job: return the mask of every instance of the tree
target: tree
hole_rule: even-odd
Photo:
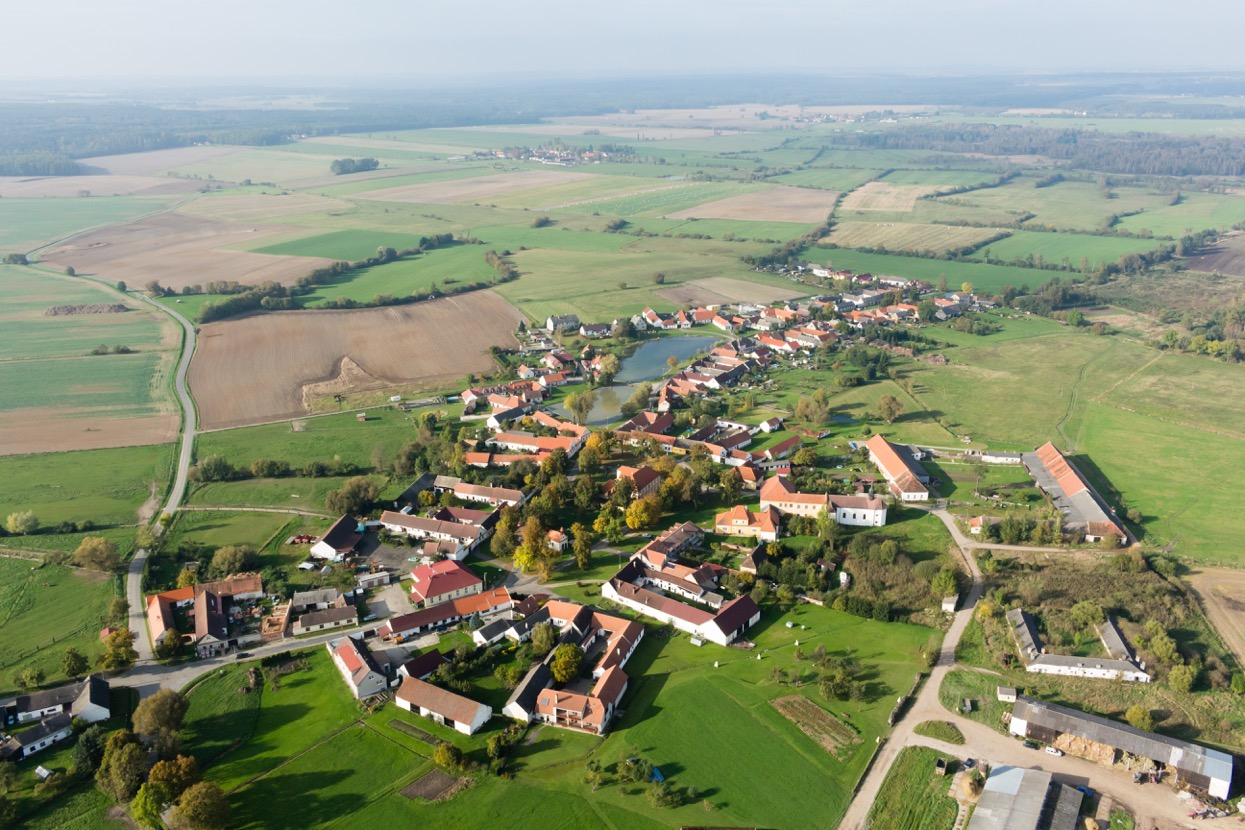
[[[973,283],[968,281],[964,281],[961,285],[961,292],[965,294],[972,294],[974,289]]]
[[[170,689],[162,689],[140,702],[133,713],[132,720],[135,732],[153,741],[158,752],[163,758],[172,755],[176,750],[179,738],[178,733],[182,726],[189,704],[188,699],[178,692]]]
[[[180,589],[196,585],[198,581],[197,573],[192,570],[183,568],[179,573],[177,578],[176,587]]]
[[[584,570],[590,562],[594,541],[591,528],[582,523],[577,522],[571,525],[572,547],[577,567]]]
[[[69,647],[65,653],[62,662],[62,668],[67,677],[74,678],[81,677],[86,673],[89,667],[89,663],[86,657],[73,647]]]
[[[722,498],[727,504],[734,504],[739,500],[742,489],[742,480],[736,467],[724,466],[719,475],[719,482]]]
[[[147,786],[154,789],[161,805],[176,801],[186,790],[199,781],[200,773],[196,760],[192,757],[179,755],[172,759],[158,761],[151,769],[148,775]]]
[[[582,648],[572,643],[564,643],[556,648],[550,667],[554,680],[559,683],[567,683],[578,675],[584,655]]]
[[[514,551],[514,564],[526,573],[538,568],[549,550],[546,542],[547,532],[543,524],[538,516],[532,514],[524,525],[522,533],[522,542]]]
[[[120,563],[115,543],[106,538],[88,536],[83,539],[73,555],[73,562],[80,567],[101,571],[107,571],[115,569]]]
[[[665,283],[666,279],[666,275],[661,272],[654,272],[651,277],[651,281],[655,284],[660,285]]]
[[[104,641],[104,651],[99,660],[102,667],[108,671],[119,671],[129,667],[137,660],[138,655],[133,645],[133,636],[128,628],[119,628],[111,633]]]
[[[778,602],[783,605],[790,605],[795,602],[796,596],[794,588],[787,584],[780,584],[775,592],[775,596]]]
[[[539,657],[547,655],[553,648],[556,643],[558,634],[557,630],[551,622],[542,622],[533,628],[530,640],[533,652]]]
[[[255,566],[257,559],[255,551],[249,545],[231,545],[218,548],[213,555],[211,562],[211,569],[220,576],[225,576],[250,570]]]
[[[1152,716],[1149,710],[1139,704],[1134,704],[1125,712],[1125,720],[1135,728],[1145,731],[1153,731],[1153,721]]]
[[[601,358],[598,378],[600,383],[604,385],[610,384],[619,371],[621,367],[618,357],[612,354],[606,354]]]
[[[367,512],[372,506],[379,496],[379,490],[376,484],[366,477],[357,476],[348,480],[340,489],[329,492],[326,498],[326,507],[331,512],[346,515],[352,515]]]
[[[145,783],[139,789],[130,807],[131,814],[136,822],[149,830],[158,830],[164,826],[160,816],[160,811],[162,804],[160,797],[150,783]]]
[[[489,737],[486,746],[486,751],[489,758],[493,760],[499,760],[505,753],[507,744],[505,737],[501,734],[495,734]]]
[[[27,535],[35,533],[41,524],[33,511],[25,510],[9,514],[6,519],[6,528],[11,535]]]
[[[903,404],[898,399],[888,394],[881,397],[878,404],[879,413],[888,425],[892,423],[904,412]]]
[[[641,499],[633,501],[627,508],[625,516],[627,526],[633,530],[642,530],[653,526],[660,517],[661,507],[658,499],[651,494]]]
[[[223,456],[207,456],[197,466],[197,475],[200,480],[205,482],[226,481],[235,477],[237,473],[233,466]]]
[[[596,393],[593,389],[572,393],[567,396],[564,402],[565,407],[575,418],[576,424],[581,424],[586,418],[596,404]]]
[[[135,535],[135,547],[141,549],[154,552],[158,548],[161,538],[155,527],[148,525],[143,525],[138,528]]]
[[[43,669],[35,667],[31,667],[23,670],[15,676],[15,682],[21,688],[27,690],[35,688],[41,684],[45,678],[45,673]]]
[[[18,782],[19,775],[17,767],[15,763],[11,761],[2,761],[0,764],[0,792],[8,793],[14,789]]]
[[[502,511],[494,534],[490,541],[490,551],[495,558],[508,558],[514,555],[517,543],[517,530],[519,515],[518,510],[511,506],[506,506]]]
[[[177,824],[183,824],[190,830],[225,830],[229,821],[229,801],[219,786],[210,782],[201,782],[192,786],[183,793],[174,812],[174,819]]]
[[[930,299],[924,299],[917,305],[917,313],[919,318],[924,322],[930,322],[936,319],[938,308],[936,304]]]
[[[1168,685],[1175,691],[1183,693],[1188,693],[1192,688],[1196,679],[1197,671],[1193,666],[1187,664],[1183,664],[1172,667],[1168,675]]]
[[[768,598],[769,592],[769,588],[766,582],[758,580],[751,590],[749,595],[753,602],[759,606]]]
[[[147,769],[147,752],[139,745],[135,735],[125,730],[119,730],[108,737],[100,766],[96,773],[96,782],[119,802],[131,800],[143,782]]]
[[[86,729],[79,735],[72,757],[72,765],[75,771],[81,774],[92,773],[100,766],[105,750],[105,745],[108,735],[102,724],[94,724]]]
[[[1096,603],[1087,600],[1076,603],[1070,610],[1070,616],[1075,623],[1084,628],[1098,625],[1104,622],[1105,616],[1103,609]]]
[[[934,577],[931,581],[931,591],[935,597],[947,597],[958,593],[958,584],[955,571],[950,568],[942,568]]]
[[[181,636],[176,630],[168,630],[155,643],[154,648],[155,656],[162,660],[167,660],[176,656],[181,647]]]
[[[457,747],[447,742],[442,742],[435,748],[433,759],[435,763],[445,769],[452,771],[457,771],[461,769],[463,760],[463,756],[461,750]]]

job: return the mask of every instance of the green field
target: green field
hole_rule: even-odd
[[[165,445],[101,450],[0,457],[0,517],[18,510],[33,510],[46,527],[64,521],[90,520],[100,525],[129,525],[135,522],[135,512],[151,495],[153,487],[157,495],[163,494],[172,474],[174,445]]]
[[[386,232],[358,230],[342,230],[253,249],[257,253],[327,258],[337,260],[356,261],[375,256],[379,247],[391,247],[399,250],[418,247],[420,239],[418,235],[391,234]]]
[[[952,778],[937,775],[934,770],[938,760],[955,761],[948,756],[926,747],[906,747],[901,750],[887,774],[868,817],[869,827],[873,830],[951,830],[957,814],[957,803],[948,794]]]
[[[883,171],[879,169],[866,169],[846,167],[838,168],[811,168],[781,175],[768,179],[771,183],[819,188],[834,191],[847,191],[875,178]]]
[[[66,649],[72,645],[91,660],[101,651],[98,633],[105,622],[108,605],[117,592],[116,581],[110,576],[21,559],[0,557],[0,697],[4,690],[13,691],[16,673],[28,668],[42,669],[46,676],[45,683],[52,684],[65,677],[60,665]]]
[[[188,494],[187,503],[199,506],[230,506],[294,508],[314,512],[324,512],[325,496],[332,490],[339,489],[350,476],[314,478],[294,477],[276,479],[253,479],[225,482],[215,482],[196,485]],[[383,489],[387,483],[385,477],[373,476],[373,480]]]
[[[208,767],[205,775],[230,791],[238,827],[346,827],[393,819],[406,823],[434,820],[448,826],[469,826],[504,802],[516,827],[558,826],[644,828],[703,822],[702,798],[712,802],[716,823],[796,827],[835,826],[883,728],[893,695],[910,684],[918,650],[929,641],[930,629],[898,624],[880,624],[806,605],[780,615],[772,609],[753,631],[763,661],[733,650],[694,648],[682,634],[668,641],[650,632],[627,666],[634,680],[626,702],[628,713],[604,741],[547,727],[515,756],[512,782],[481,774],[473,788],[441,806],[405,800],[396,791],[428,770],[431,748],[388,725],[399,718],[463,747],[471,760],[483,760],[482,743],[495,726],[470,739],[388,707],[369,717],[360,713],[322,649],[311,650],[311,670],[282,677],[280,688],[237,694],[245,679],[241,665],[210,676],[193,689],[185,745]],[[869,670],[867,698],[857,702],[824,701],[811,683],[799,688],[774,683],[768,676],[775,666],[812,672],[811,663],[797,663],[791,654],[796,637],[838,654],[848,650]],[[808,695],[859,734],[859,741],[838,761],[770,706],[770,699],[793,694]],[[701,794],[692,804],[669,810],[654,809],[636,785],[622,786],[612,779],[615,764],[636,750],[659,766],[677,788],[697,787]],[[582,759],[591,753],[606,771],[606,785],[594,794],[582,783]],[[278,795],[301,806],[274,814],[270,806]],[[787,797],[793,786],[805,795],[798,803]],[[794,631],[780,624],[789,618],[798,624]]]
[[[987,256],[994,262],[1010,262],[1018,258],[1022,260],[1030,254],[1048,264],[1058,264],[1066,260],[1073,268],[1079,269],[1083,257],[1092,269],[1101,263],[1114,262],[1126,253],[1141,253],[1153,250],[1164,243],[1158,241],[1123,237],[1103,237],[1080,234],[1015,231],[1009,237],[989,243],[973,253],[973,259],[981,259]]]
[[[0,201],[0,253],[15,252],[28,253],[34,248],[91,228],[130,220],[146,214],[166,209],[186,197],[170,195],[158,196],[112,196],[98,195],[87,198],[6,198]]]
[[[1120,228],[1135,232],[1149,230],[1155,234],[1178,237],[1189,232],[1209,228],[1227,229],[1245,219],[1245,196],[1204,193],[1182,194],[1180,204],[1149,208],[1141,214],[1122,218]]]
[[[340,296],[366,303],[381,294],[403,297],[438,286],[444,291],[453,291],[455,283],[467,283],[490,280],[496,277],[496,272],[485,263],[483,256],[486,249],[479,246],[462,246],[433,251],[351,273],[346,281],[317,286],[311,293],[301,296],[299,301],[303,307],[315,307]]]
[[[983,189],[932,200],[936,203],[952,202],[979,208],[1009,211],[1025,211],[1036,215],[1028,222],[1060,229],[1092,230],[1103,226],[1108,217],[1140,210],[1151,211],[1167,204],[1170,196],[1148,188],[1126,187],[1111,187],[1112,199],[1104,196],[1096,183],[1087,181],[1067,181],[1041,188],[1034,188],[1035,179],[1023,175],[999,187]]]
[[[32,359],[0,362],[0,386],[7,391],[0,403],[0,412],[11,412],[26,409],[68,407],[78,418],[109,417],[137,417],[160,413],[160,408],[153,399],[153,392],[158,390],[158,373],[163,359],[160,355],[140,353],[52,359]]]

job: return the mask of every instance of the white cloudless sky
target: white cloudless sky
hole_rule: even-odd
[[[393,82],[510,77],[527,74],[582,78],[659,73],[726,74],[763,72],[852,73],[1227,69],[1245,71],[1245,3],[1240,0],[904,0],[629,0],[609,5],[552,0],[212,0],[9,0],[3,15],[8,36],[0,55],[0,85],[54,79],[141,79],[157,84],[182,80],[352,82],[381,79]]]

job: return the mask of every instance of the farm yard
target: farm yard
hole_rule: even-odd
[[[326,312],[298,311],[256,316],[204,324],[188,377],[205,430],[293,418],[310,412],[313,400],[347,392],[396,386],[429,388],[460,380],[467,372],[488,373],[494,369],[489,346],[512,346],[519,314],[494,292],[484,291],[407,306]],[[442,349],[453,349],[454,365],[445,363]],[[383,330],[389,333],[385,338],[369,337]]]

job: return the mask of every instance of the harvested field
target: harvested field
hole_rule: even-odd
[[[386,201],[433,204],[447,204],[487,200],[490,196],[593,178],[590,174],[547,171],[530,171],[526,172],[485,175],[466,179],[458,179],[379,189],[356,194],[356,198]]]
[[[1211,623],[1241,664],[1245,664],[1245,571],[1221,568],[1198,567],[1188,575],[1188,580],[1201,600],[1204,609]]]
[[[840,205],[843,210],[879,211],[912,211],[919,197],[939,189],[933,186],[905,185],[895,185],[879,181],[873,181],[865,184],[848,194]]]
[[[1230,234],[1221,238],[1219,242],[1202,253],[1188,260],[1187,267],[1191,270],[1212,274],[1217,273],[1245,277],[1245,234]]]
[[[177,438],[180,428],[180,417],[173,413],[131,418],[86,418],[62,409],[23,409],[11,412],[0,412],[0,456],[9,455],[153,445],[171,442]]]
[[[224,249],[232,245],[256,246],[265,237],[299,230],[291,226],[226,223],[175,213],[167,213],[89,232],[67,243],[50,248],[41,256],[42,262],[62,267],[71,266],[80,274],[90,274],[139,286],[156,279],[165,287],[176,288],[218,280],[235,280],[249,285],[269,280],[291,285],[297,278],[330,261],[296,257],[274,256]]]
[[[794,695],[773,699],[770,703],[785,717],[832,755],[840,758],[847,749],[859,741],[858,735],[831,714],[806,697]]]
[[[656,291],[656,294],[678,305],[717,305],[733,302],[746,302],[765,303],[805,296],[807,293],[728,277],[710,277]]]
[[[833,191],[785,186],[772,186],[758,189],[753,192],[730,197],[665,215],[671,219],[724,219],[789,222],[816,224],[823,222],[827,217],[837,196]]]
[[[66,197],[83,198],[95,196],[153,195],[175,193],[193,193],[202,187],[201,183],[176,178],[124,175],[100,175],[94,176],[30,177],[0,177],[0,198],[37,198]]]
[[[350,203],[338,199],[306,193],[249,193],[245,194],[215,195],[197,199],[180,208],[178,212],[213,219],[241,222],[262,221],[296,214],[320,211],[350,209]]]
[[[264,314],[203,325],[188,380],[198,403],[203,429],[233,427],[299,417],[308,413],[311,396],[385,388],[401,384],[431,386],[459,383],[465,374],[493,371],[489,346],[514,347],[513,332],[522,315],[493,291],[479,291],[412,305],[340,311],[299,311]]]
[[[228,146],[196,146],[137,153],[95,157],[80,160],[81,164],[90,169],[97,169],[115,175],[148,176],[162,175],[166,170],[177,167],[223,157],[248,150],[248,147]]]
[[[828,240],[844,248],[885,248],[890,251],[908,251],[941,253],[977,245],[997,235],[996,231],[986,228],[958,227],[945,225],[906,223],[843,222],[836,225]]]
[[[454,777],[440,770],[434,769],[425,774],[401,790],[401,794],[408,799],[421,799],[429,801],[442,801],[448,799],[471,783],[470,779]]]

